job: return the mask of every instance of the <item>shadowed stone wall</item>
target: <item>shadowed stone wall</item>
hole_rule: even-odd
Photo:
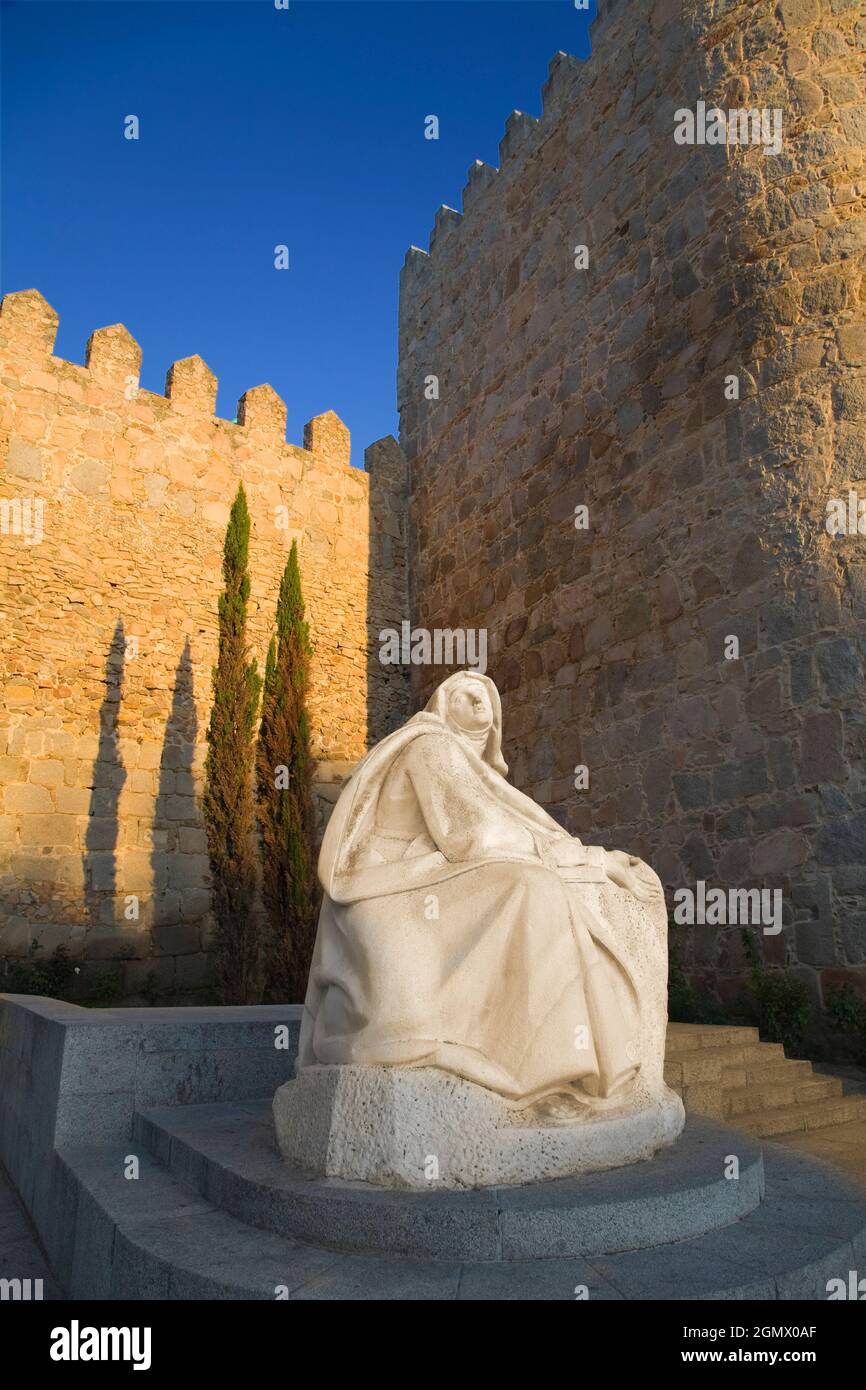
[[[58,316],[37,292],[7,295],[0,310],[0,859],[0,957],[25,956],[37,941],[42,959],[61,943],[85,962],[85,975],[120,974],[123,994],[196,990],[205,981],[209,899],[206,839],[198,807],[215,658],[223,541],[231,503],[243,480],[252,516],[250,640],[263,671],[281,575],[293,536],[298,539],[303,586],[315,649],[310,706],[322,821],[348,768],[406,713],[403,673],[369,664],[370,634],[405,614],[405,464],[393,438],[367,449],[365,471],[349,466],[349,432],[332,411],[307,423],[303,449],[285,443],[286,406],[268,385],[249,390],[239,402],[237,424],[214,417],[217,380],[198,356],[172,365],[164,397],[138,388],[140,348],[121,324],[92,334],[84,367],[52,356]]]
[[[863,79],[866,26],[861,3],[848,0],[633,0],[602,4],[587,63],[557,54],[544,89],[541,119],[516,112],[507,121],[499,169],[473,165],[460,212],[440,208],[427,252],[410,249],[401,282],[399,399],[402,443],[411,467],[412,621],[426,628],[488,628],[491,674],[505,695],[507,758],[515,781],[588,841],[630,849],[652,861],[668,887],[780,888],[785,930],[756,937],[767,961],[802,974],[819,1003],[830,985],[847,980],[866,992],[865,536],[827,534],[827,501],[866,495],[866,98]],[[676,111],[709,107],[780,110],[782,146],[676,144]],[[739,929],[699,924],[684,935],[691,977],[730,1001],[746,976]],[[417,703],[443,672],[415,667]],[[574,768],[588,767],[589,790],[575,790]],[[588,507],[588,529],[574,527],[580,506]]]

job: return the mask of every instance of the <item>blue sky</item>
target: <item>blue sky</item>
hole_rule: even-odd
[[[361,464],[365,445],[395,429],[398,274],[409,244],[426,247],[438,205],[459,206],[469,164],[477,157],[495,165],[505,120],[514,107],[538,116],[548,61],[559,48],[586,57],[589,17],[569,0],[348,0],[291,0],[288,12],[266,0],[220,3],[209,0],[95,0],[91,3],[21,0],[2,4],[2,246],[0,280],[4,291],[38,287],[61,315],[57,354],[81,363],[87,338],[95,328],[122,321],[143,347],[142,386],[160,393],[171,361],[199,352],[219,378],[218,414],[231,419],[242,391],[268,380],[288,403],[288,439],[300,444],[305,420],[332,407],[353,431],[353,463]],[[289,246],[290,270],[275,270],[273,247]],[[439,116],[440,140],[424,140],[424,117]],[[139,116],[140,140],[124,139],[124,117]]]

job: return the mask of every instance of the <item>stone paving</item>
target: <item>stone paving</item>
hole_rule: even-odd
[[[866,1188],[866,1120],[859,1120],[849,1124],[787,1135],[777,1141],[817,1159],[823,1160]],[[816,1063],[815,1071],[842,1078],[846,1094],[866,1094],[866,1069],[850,1066],[835,1066]]]

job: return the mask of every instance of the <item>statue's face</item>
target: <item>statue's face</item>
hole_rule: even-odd
[[[480,732],[488,729],[492,726],[494,719],[492,706],[486,686],[480,681],[471,681],[460,684],[451,694],[449,700],[449,713],[453,721],[459,728],[471,732]]]

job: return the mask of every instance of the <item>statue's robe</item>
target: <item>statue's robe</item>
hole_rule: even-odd
[[[611,930],[589,907],[586,888],[565,882],[554,866],[555,841],[571,838],[533,801],[513,787],[436,714],[421,713],[376,746],[358,766],[342,791],[326,831],[318,864],[324,895],[303,1018],[298,1066],[355,1063],[435,1066],[524,1104],[562,1090],[603,1098],[624,1090],[637,1072],[638,997]]]

